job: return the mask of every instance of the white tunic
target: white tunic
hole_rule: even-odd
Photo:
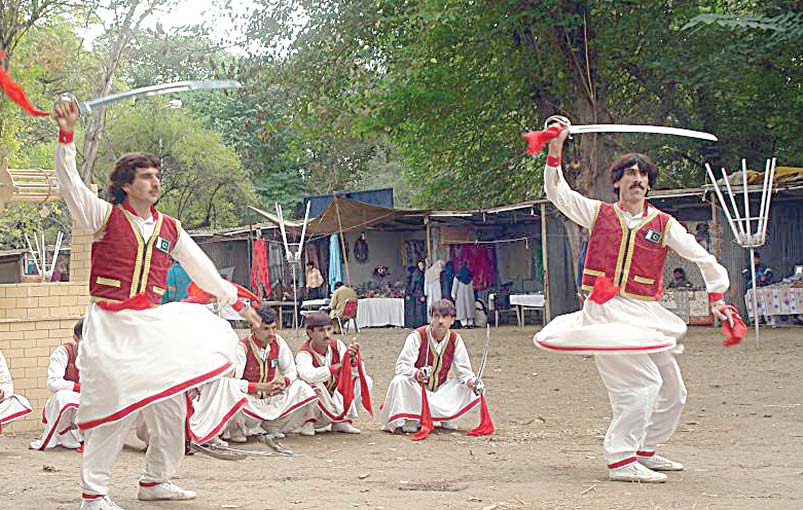
[[[397,428],[403,425],[405,420],[420,420],[422,407],[421,398],[421,384],[415,380],[415,375],[418,370],[415,366],[420,351],[421,339],[418,333],[414,331],[407,338],[397,360],[394,380],[390,383],[382,409],[381,417],[383,430],[392,432]],[[466,386],[466,382],[475,378],[467,350],[461,336],[457,334],[452,366],[455,377],[450,378],[434,391],[427,390],[427,397],[433,421],[449,421],[458,418],[480,403],[480,399]],[[438,343],[432,335],[431,328],[427,327],[428,340],[439,355],[448,344],[449,332]]]
[[[0,390],[2,390],[2,397],[0,397],[0,432],[2,432],[2,428],[14,421],[23,417],[32,412],[32,408],[28,400],[23,396],[14,394],[14,388],[10,372],[7,365],[6,360],[1,351],[0,353]]]
[[[475,295],[472,281],[468,284],[462,283],[456,276],[453,280],[452,291],[452,297],[455,302],[456,314],[455,318],[465,325],[472,324],[475,316]]]
[[[319,398],[315,412],[316,428],[322,428],[331,423],[350,421],[357,417],[357,407],[362,395],[359,374],[356,368],[353,368],[354,400],[348,412],[342,418],[338,417],[343,413],[343,397],[335,387],[331,395],[325,385],[331,376],[330,366],[341,363],[347,354],[347,346],[341,341],[337,340],[338,351],[342,355],[337,360],[329,346],[324,357],[315,352],[299,351],[296,355],[296,362],[299,378],[309,384],[317,394]],[[372,379],[366,374],[366,381],[369,391],[372,387]],[[320,366],[316,367],[313,364],[313,355]]]
[[[247,403],[235,420],[235,424],[247,435],[257,434],[266,428],[275,427],[284,432],[296,429],[313,416],[311,404],[318,400],[316,393],[306,382],[299,380],[292,352],[284,339],[278,334],[276,340],[279,344],[278,361],[275,378],[285,377],[289,383],[281,394],[263,398],[248,393],[249,380],[242,379],[247,360],[245,348],[238,348],[236,378],[241,391],[246,395]],[[263,362],[270,354],[270,344],[264,348],[258,348],[256,355]]]
[[[80,393],[75,390],[75,382],[65,379],[69,356],[65,346],[60,346],[51,353],[48,369],[47,388],[53,395],[48,399],[44,410],[45,428],[41,438],[31,443],[30,447],[34,449],[43,450],[61,445],[70,449],[79,448],[83,436],[77,428],[76,417],[79,406]]]
[[[78,421],[81,430],[119,420],[143,407],[166,399],[233,372],[238,339],[228,322],[214,315],[204,305],[176,302],[145,310],[105,311],[91,302],[88,307],[78,359],[82,388]],[[98,198],[81,180],[75,165],[76,150],[73,143],[63,144],[57,146],[55,167],[63,197],[77,226],[86,231],[97,232],[102,228],[112,205]],[[170,256],[178,260],[195,283],[216,297],[224,308],[236,300],[236,288],[221,278],[214,265],[182,228]],[[146,239],[156,227],[153,218],[136,218],[137,225]]]
[[[598,304],[586,299],[582,311],[558,316],[534,336],[535,345],[549,351],[577,354],[619,354],[659,352],[674,349],[678,338],[686,333],[686,325],[681,319],[661,306],[659,302],[634,299],[619,294],[604,304]],[[725,292],[729,285],[727,271],[695,239],[680,223],[672,219],[663,243],[684,258],[694,262],[701,270],[708,292]],[[544,188],[547,198],[567,217],[582,227],[591,228],[600,201],[587,198],[571,189],[563,177],[560,167],[546,166],[545,171],[545,183]],[[625,211],[624,216],[630,229],[637,227],[644,219],[641,213],[634,216]]]
[[[433,302],[442,299],[442,293],[440,277],[444,267],[444,262],[440,260],[436,260],[425,272],[425,286],[424,290],[427,298],[427,308],[428,320],[432,320],[429,312]]]

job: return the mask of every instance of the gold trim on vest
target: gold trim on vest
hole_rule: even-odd
[[[121,287],[121,280],[98,276],[95,280],[97,284],[119,288]]]
[[[648,278],[642,277],[638,275],[634,275],[634,280],[638,283],[647,284],[651,284],[655,283],[655,279]]]

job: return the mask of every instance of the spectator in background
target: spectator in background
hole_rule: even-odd
[[[192,280],[178,261],[175,261],[168,271],[166,279],[167,289],[162,299],[162,303],[180,301],[188,297],[187,290]]]
[[[313,262],[308,262],[306,268],[306,276],[305,281],[308,299],[320,299],[322,296],[322,288],[324,281],[323,277],[320,271]]]
[[[688,280],[684,269],[680,267],[673,269],[673,277],[667,286],[669,288],[691,288],[692,284]]]
[[[773,276],[773,271],[760,261],[760,255],[756,251],[755,256],[756,287],[766,286],[772,284]],[[746,291],[752,288],[752,276],[749,264],[742,272]]]
[[[335,290],[331,296],[330,305],[331,310],[330,313],[330,317],[334,319],[342,316],[347,300],[352,299],[357,299],[357,293],[353,288],[346,286],[341,281],[335,283]]]

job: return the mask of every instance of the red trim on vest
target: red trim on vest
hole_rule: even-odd
[[[90,285],[90,296],[119,303],[140,294],[145,294],[151,304],[157,305],[161,302],[163,290],[166,289],[166,276],[171,263],[169,255],[175,246],[179,236],[179,226],[176,220],[153,210],[157,217],[157,227],[150,239],[142,239],[139,229],[128,216],[126,204],[112,208],[105,226],[98,239],[93,242],[92,247]],[[157,244],[157,237],[162,239]]]
[[[447,344],[441,352],[440,357],[440,366],[438,372],[431,375],[427,388],[431,391],[435,391],[446,381],[453,362],[454,354],[456,346],[457,333],[450,330]],[[434,370],[435,354],[429,343],[429,326],[425,325],[415,330],[420,339],[419,354],[414,366],[418,369],[424,366],[431,366]]]
[[[334,368],[334,372],[332,366],[341,362],[342,358],[341,354],[338,350],[337,340],[332,339],[328,346],[332,353],[329,368],[331,376],[325,385],[331,395],[337,384],[337,379],[336,375],[339,370]],[[312,359],[313,368],[319,368],[323,365],[319,363],[315,354],[325,356],[326,353],[318,353],[312,346],[311,342],[307,340],[300,346],[299,351],[308,352]]]
[[[58,138],[58,142],[62,144],[66,144],[73,143],[74,137],[74,132],[67,132],[60,130],[59,131]]]
[[[605,276],[611,279],[614,285],[622,287],[622,293],[638,296],[657,301],[663,292],[663,271],[669,249],[664,244],[663,235],[672,216],[660,211],[644,223],[632,230],[622,226],[624,220],[616,210],[616,205],[601,202],[589,239],[582,279],[583,288],[593,288],[598,277]],[[645,209],[647,217],[651,214]]]
[[[73,391],[80,391],[75,388],[76,386],[80,388],[79,382],[80,380],[80,376],[79,371],[76,365],[77,351],[78,346],[74,341],[63,345],[68,355],[68,359],[64,377],[65,380],[75,383]]]
[[[139,213],[127,202],[122,202],[124,203],[118,204],[125,209],[133,215],[139,217]],[[150,208],[151,215],[153,220],[158,220],[158,212],[152,204]]]
[[[608,464],[608,468],[611,469],[615,469],[637,462],[637,457],[633,456],[611,464]]]

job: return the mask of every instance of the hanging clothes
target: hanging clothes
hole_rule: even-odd
[[[335,289],[335,283],[343,281],[342,258],[338,234],[333,234],[330,236],[329,249],[329,271],[328,280],[330,289]]]
[[[496,275],[496,254],[493,246],[483,245],[452,245],[450,248],[450,254],[455,267],[459,268],[462,262],[467,262],[469,268],[473,274],[472,284],[476,290],[484,290],[495,285],[497,280]]]
[[[251,288],[255,294],[267,297],[271,296],[271,288],[268,261],[268,249],[266,241],[260,238],[253,242],[253,249],[251,269]],[[260,293],[260,285],[262,289]]]

